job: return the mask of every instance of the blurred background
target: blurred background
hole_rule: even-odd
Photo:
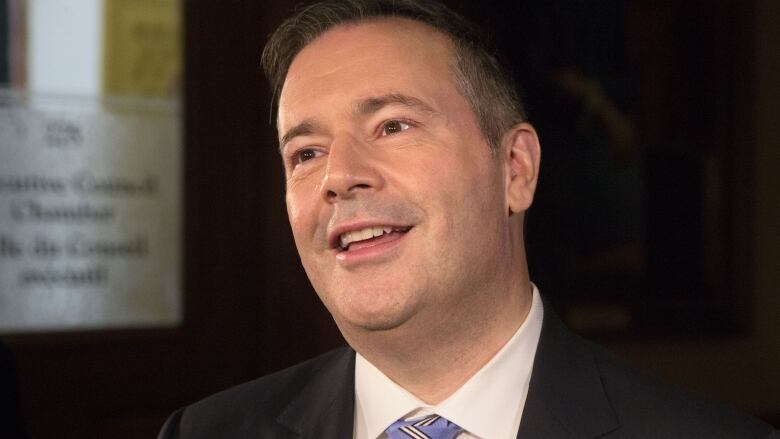
[[[293,364],[344,343],[301,269],[285,215],[283,170],[279,160],[269,92],[258,61],[266,38],[295,5],[291,1],[57,0],[0,0],[0,438],[153,438],[171,411],[220,390]],[[486,4],[454,0],[445,2],[489,28],[522,87],[531,120],[539,130],[543,148],[542,175],[538,196],[526,221],[532,278],[572,328],[671,382],[780,425],[780,144],[780,81],[780,3],[773,0],[630,0],[527,0]]]

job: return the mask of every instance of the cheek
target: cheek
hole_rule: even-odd
[[[310,206],[317,202],[321,180],[321,176],[318,167],[308,167],[306,168],[287,176],[285,187],[285,199],[289,216],[291,220],[302,215],[307,205]]]
[[[316,215],[313,208],[314,204],[311,200],[297,194],[293,191],[286,194],[286,203],[289,220],[296,242],[299,246],[303,243],[299,241],[304,237],[312,234],[311,230],[316,226]]]
[[[488,164],[482,163],[478,160],[470,160],[461,167],[454,165],[448,171],[439,173],[439,180],[441,211],[446,215],[443,219],[446,225],[450,240],[454,236],[462,235],[455,244],[468,242],[468,245],[477,247],[484,242],[487,236],[494,236],[491,232],[500,226],[501,220],[504,216],[504,205],[502,187],[502,181],[496,170]]]

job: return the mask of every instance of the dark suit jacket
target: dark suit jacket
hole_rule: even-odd
[[[23,426],[22,418],[19,403],[19,394],[18,383],[15,364],[14,364],[12,352],[0,342],[0,438],[7,439],[20,439],[26,437]]]
[[[769,425],[676,390],[628,366],[594,345],[568,331],[547,307],[528,394],[518,435],[519,439],[551,439],[636,438],[640,439],[747,438],[780,439]],[[348,348],[341,348],[296,366],[222,392],[174,413],[162,429],[159,439],[184,439],[315,438],[352,438],[353,430],[355,352]]]

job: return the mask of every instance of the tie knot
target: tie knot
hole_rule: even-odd
[[[410,438],[417,439],[453,439],[462,431],[461,427],[442,417],[436,414],[427,416],[406,421],[402,420],[397,421],[385,430],[388,439],[406,439]]]

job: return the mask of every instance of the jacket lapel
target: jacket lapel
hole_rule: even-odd
[[[292,437],[307,438],[351,438],[353,434],[354,410],[354,374],[355,354],[352,349],[345,348],[343,353],[331,361],[325,364],[314,373],[310,380],[279,416],[276,420],[297,435]]]
[[[592,351],[587,342],[570,332],[552,311],[549,302],[545,302],[543,325],[537,350],[527,398],[518,434],[518,439],[551,438],[592,439],[617,429],[620,425],[605,393]]]

